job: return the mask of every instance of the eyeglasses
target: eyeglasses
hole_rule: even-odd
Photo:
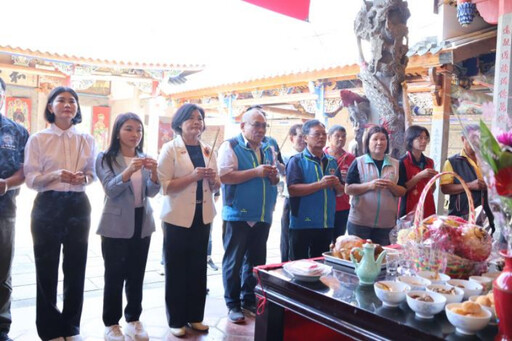
[[[259,128],[266,129],[268,126],[269,125],[265,122],[255,122],[251,123],[249,121],[248,124],[257,129],[261,129]]]
[[[310,136],[314,138],[325,137],[328,135],[325,133],[315,133],[313,134],[308,134],[308,136]]]

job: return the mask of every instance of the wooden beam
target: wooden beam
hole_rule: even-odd
[[[245,91],[271,89],[281,86],[307,85],[309,81],[315,81],[323,79],[329,79],[334,78],[338,80],[356,79],[359,72],[359,66],[355,64],[347,66],[331,68],[323,70],[310,71],[281,76],[259,79],[243,82],[227,84],[213,87],[170,94],[171,99],[192,98],[197,98],[235,91],[241,92]]]
[[[77,64],[82,64],[101,67],[116,68],[131,68],[149,70],[159,70],[180,69],[190,71],[199,71],[204,69],[204,65],[194,64],[187,65],[183,64],[153,63],[149,63],[124,60],[126,61],[118,60],[106,60],[75,56],[74,55],[70,56],[63,54],[52,53],[39,51],[38,50],[34,51],[29,49],[16,48],[9,46],[0,45],[0,53],[13,54],[21,55],[33,58],[39,58],[54,61]]]
[[[293,110],[289,109],[279,108],[268,106],[267,105],[264,109],[268,116],[269,113],[274,113],[280,115],[291,116],[295,118],[306,119],[313,119],[315,115],[313,114],[303,113],[297,110]]]
[[[304,72],[300,72],[288,75],[264,78],[242,82],[226,84],[218,86],[170,94],[171,99],[189,99],[215,95],[219,93],[229,93],[234,91],[243,92],[254,90],[261,90],[285,86],[307,85],[309,81],[327,80],[332,81],[339,81],[356,79],[359,72],[359,67],[356,63],[352,65],[340,66],[322,70],[316,70]],[[452,49],[444,50],[436,54],[428,53],[421,56],[417,55],[410,56],[406,72],[408,74],[416,74],[422,76],[427,76],[429,67],[438,67],[447,64],[457,63],[469,58],[493,51],[496,47],[496,36],[458,46]],[[416,92],[414,88],[410,92]]]
[[[496,51],[497,37],[492,37],[485,40],[469,44],[456,48],[453,52],[453,63],[455,64],[465,60],[471,58],[494,51]]]
[[[68,76],[63,73],[58,71],[45,70],[43,69],[38,69],[30,67],[27,67],[9,64],[0,63],[0,68],[7,68],[9,69],[18,70],[25,73],[39,75],[49,76],[61,78],[65,78]]]

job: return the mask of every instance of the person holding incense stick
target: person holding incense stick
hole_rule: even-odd
[[[38,191],[31,214],[31,224],[36,272],[37,290],[36,313],[36,324],[39,337],[43,340],[64,341],[82,341],[80,334],[80,320],[82,311],[85,273],[87,255],[91,207],[84,188],[95,179],[94,165],[95,155],[95,144],[92,136],[78,131],[75,126],[82,121],[78,96],[73,89],[66,87],[58,87],[50,92],[45,109],[45,118],[51,126],[31,136],[26,144],[24,168],[27,186]],[[63,305],[62,312],[57,308],[57,295],[58,271],[61,248],[63,256],[62,269],[64,276]]]
[[[355,159],[354,155],[344,150],[344,148],[346,141],[346,129],[340,125],[334,125],[328,129],[327,137],[328,135],[328,146],[325,147],[324,152],[330,155],[336,159],[341,176],[341,182],[344,191],[344,187],[347,173],[350,166]],[[333,233],[333,242],[335,242],[337,237],[345,234],[350,208],[350,198],[347,194],[343,193],[343,195],[336,197],[336,208]]]
[[[286,167],[287,182],[290,199],[290,209],[289,252],[290,260],[318,257],[328,250],[331,243],[334,223],[336,196],[343,195],[343,189],[340,180],[340,174],[336,159],[324,152],[327,136],[324,125],[318,120],[310,120],[305,122],[302,128],[302,134],[306,143],[306,147],[302,152],[291,157]]]
[[[375,125],[365,131],[364,145],[365,154],[356,158],[348,170],[345,188],[345,193],[352,196],[347,228],[349,235],[355,235],[363,239],[370,239],[375,243],[385,246],[390,244],[389,233],[396,224],[398,205],[398,198],[406,194],[405,178],[399,176],[399,161],[389,156],[389,136],[387,131],[383,126]]]
[[[222,263],[223,273],[224,297],[228,312],[228,319],[233,323],[243,323],[245,319],[242,309],[249,313],[256,313],[256,297],[254,292],[257,282],[253,274],[253,268],[266,263],[266,246],[276,201],[277,193],[276,186],[279,181],[279,177],[274,158],[275,154],[269,144],[264,142],[267,126],[266,118],[260,109],[254,108],[243,114],[240,126],[240,134],[222,143],[219,149],[219,172],[223,188],[223,201],[222,216],[225,227],[223,238],[223,243],[225,251]]]
[[[149,341],[148,335],[139,319],[142,311],[143,283],[151,237],[155,229],[152,207],[148,199],[155,196],[160,190],[157,173],[157,161],[143,153],[144,133],[143,123],[137,114],[129,112],[118,115],[114,123],[111,141],[107,150],[99,154],[96,160],[96,171],[105,191],[105,202],[97,232],[101,237],[101,245],[105,268],[102,318],[105,326],[104,339],[108,341],[125,340],[119,324],[123,311],[123,285],[126,293],[126,305],[124,312],[126,323],[125,334],[135,341]]]
[[[202,142],[199,137],[205,129],[204,118],[205,114],[202,108],[194,104],[185,104],[178,109],[172,120],[172,127],[177,137],[163,146],[158,162],[158,175],[165,197],[161,214],[164,234],[165,266],[165,298],[168,321],[171,334],[175,336],[184,336],[186,332],[185,325],[202,332],[208,331],[209,327],[203,323],[206,295],[207,247],[211,224],[216,213],[214,203],[214,194],[220,188],[220,179],[216,172],[217,162],[213,149]]]

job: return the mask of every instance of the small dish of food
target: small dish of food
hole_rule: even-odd
[[[450,281],[451,277],[443,273],[436,272],[432,271],[428,271],[424,270],[426,271],[421,271],[417,273],[417,276],[424,278],[428,280],[433,284],[445,284],[449,279]]]
[[[492,285],[493,279],[483,276],[470,276],[468,281],[472,281],[481,284],[483,288],[483,293],[486,293],[492,289]]]
[[[438,293],[433,292],[417,291],[411,291],[407,294],[406,298],[408,306],[413,310],[418,318],[426,319],[430,319],[434,317],[434,315],[442,311],[445,306],[446,302],[446,298],[442,295]]]
[[[429,292],[433,292],[438,293],[444,296],[447,300],[446,304],[451,303],[457,303],[462,302],[463,296],[464,296],[464,292],[462,288],[454,287],[449,285],[437,284],[433,284],[426,287],[426,291]]]
[[[321,263],[310,260],[297,260],[299,261],[288,262],[283,265],[284,270],[288,273],[295,279],[301,281],[312,282],[319,281],[320,277],[328,274],[332,271],[332,267],[326,265]]]
[[[491,312],[482,308],[479,304],[469,301],[461,303],[453,303],[447,304],[445,309],[446,315],[449,321],[456,329],[458,333],[466,335],[473,335],[480,330],[487,326],[491,318]]]
[[[404,276],[400,276],[396,279],[400,282],[403,282],[407,284],[411,287],[412,290],[425,290],[425,287],[431,284],[432,284],[430,280],[420,277],[416,276],[402,275]]]
[[[494,297],[492,292],[490,292],[486,295],[476,296],[471,296],[468,301],[474,302],[481,305],[483,308],[491,312],[492,316],[491,317],[491,323],[495,322],[496,318],[496,313],[494,301]]]
[[[405,283],[401,282],[391,281],[379,281],[374,284],[374,289],[377,296],[383,303],[384,306],[389,307],[396,307],[402,302],[406,299],[406,293],[411,290],[410,286]]]
[[[467,280],[455,279],[451,279],[446,283],[454,287],[458,287],[464,290],[464,298],[462,299],[467,300],[471,296],[480,295],[478,294],[482,293],[483,287],[482,285],[476,282]]]

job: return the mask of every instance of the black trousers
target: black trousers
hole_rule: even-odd
[[[14,254],[15,221],[15,217],[0,217],[0,332],[8,333],[9,332],[12,320],[10,308],[11,304],[12,283],[11,276],[11,267]]]
[[[80,320],[82,311],[85,273],[90,223],[91,206],[85,192],[64,192],[48,191],[37,194],[31,216],[32,220],[31,229],[33,238],[37,285],[36,314],[36,323],[38,334],[42,340],[75,335],[80,334]],[[62,268],[64,276],[63,307],[62,313],[57,306],[57,293],[58,271],[61,249],[63,254],[63,263]]]
[[[281,231],[280,242],[281,262],[287,262],[289,259],[289,234],[290,212],[290,207],[289,198],[286,196],[283,205],[283,210],[281,220]]]
[[[332,240],[333,230],[332,228],[314,228],[312,229],[290,229],[289,237],[290,239],[290,260],[308,259],[322,256],[323,252],[329,251],[329,246]]]
[[[335,216],[333,232],[333,243],[335,243],[337,238],[337,237],[345,235],[347,226],[348,218],[348,217],[350,210],[340,210],[342,211],[337,211],[335,212]]]
[[[189,322],[203,322],[206,297],[207,265],[207,248],[210,231],[210,224],[204,224],[202,214],[202,204],[197,204],[194,217],[191,227],[186,228],[163,222],[165,257],[165,296],[168,325],[172,328],[179,328],[184,326]]]
[[[140,207],[135,209],[135,228],[134,235],[129,239],[102,237],[102,251],[105,269],[104,279],[105,283],[104,287],[103,306],[103,321],[106,327],[118,324],[122,316],[122,303],[123,285],[125,288],[127,303],[124,312],[125,318],[127,322],[138,321],[142,311],[143,283],[151,237],[141,238],[141,233],[143,220],[144,208]]]
[[[254,291],[257,281],[253,274],[253,267],[265,264],[266,260],[266,245],[269,233],[270,224],[262,222],[257,223],[251,227],[247,222],[241,221],[226,221],[223,243],[225,251],[222,264],[223,272],[224,297],[228,309],[239,307],[243,304],[250,305],[255,304],[255,296]]]

